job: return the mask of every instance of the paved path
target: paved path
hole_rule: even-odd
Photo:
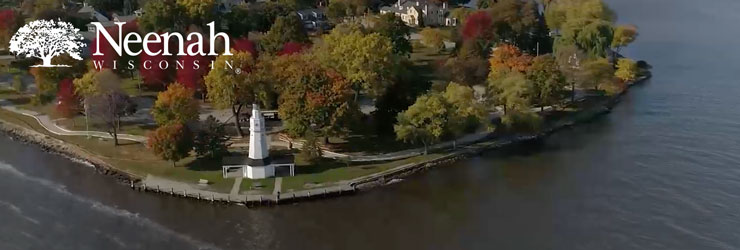
[[[239,178],[236,178],[233,185],[231,190],[230,195],[234,196],[238,196],[240,191],[241,185],[243,178],[241,177],[237,177]]]
[[[273,195],[276,195],[281,192],[282,178],[283,177],[277,177],[275,180],[274,186]]]
[[[114,139],[108,132],[92,131],[73,131],[62,128],[52,121],[48,115],[43,114],[33,111],[18,108],[11,101],[0,99],[0,107],[6,110],[31,117],[37,120],[41,126],[51,133],[64,136],[90,136],[99,138]],[[147,142],[147,137],[125,134],[118,134],[118,139],[138,142],[143,143]]]

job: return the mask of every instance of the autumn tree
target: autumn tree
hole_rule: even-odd
[[[149,134],[147,143],[147,147],[151,149],[155,155],[159,156],[164,160],[171,161],[174,167],[176,166],[176,162],[189,156],[190,152],[193,148],[193,142],[191,133],[188,130],[183,124],[174,123],[162,126]]]
[[[141,53],[139,56],[139,72],[142,82],[147,86],[151,88],[165,88],[167,84],[172,83],[174,75],[175,63],[172,56],[167,56],[162,53],[154,55],[150,55],[147,53]],[[163,50],[165,45],[163,41],[161,42],[149,42],[147,46],[152,51],[156,51]]]
[[[615,28],[614,33],[613,39],[611,43],[611,47],[617,52],[618,52],[623,48],[635,41],[638,35],[637,27],[633,25],[620,25]]]
[[[155,121],[160,125],[164,125],[174,123],[186,124],[190,122],[198,120],[199,110],[199,103],[193,98],[194,94],[193,90],[187,88],[181,84],[176,82],[169,85],[166,91],[160,92],[157,97],[157,99],[151,111]]]
[[[243,136],[243,131],[241,127],[241,111],[244,106],[257,102],[262,88],[254,79],[251,74],[254,69],[255,61],[253,57],[247,52],[239,52],[232,49],[232,56],[221,56],[217,57],[214,63],[214,69],[209,72],[205,79],[208,100],[217,108],[225,109],[230,108],[234,117],[234,123],[239,136]]]
[[[214,19],[216,8],[216,0],[176,0],[177,3],[185,16],[187,16],[189,20],[189,23],[199,25],[204,25]]]
[[[17,30],[19,28],[23,25],[24,21],[21,13],[15,11],[11,9],[0,10],[0,44],[8,44],[11,39],[13,35]]]
[[[412,29],[406,25],[399,17],[391,13],[380,14],[373,27],[373,31],[390,39],[393,47],[393,53],[402,56],[407,56],[413,51],[409,38]]]
[[[513,96],[522,96],[527,91],[521,92],[510,92],[515,89],[506,89],[520,86],[519,81],[512,81],[512,74],[521,75],[528,70],[532,62],[532,57],[523,53],[515,46],[507,44],[502,44],[495,48],[489,61],[490,69],[488,77],[488,83],[487,94],[491,101],[504,106],[504,113],[508,112],[511,102],[506,100],[512,100]],[[525,84],[520,85],[526,88]],[[516,82],[518,84],[512,84]]]
[[[201,124],[200,129],[194,139],[194,148],[197,156],[199,157],[213,159],[218,159],[229,153],[228,152],[228,142],[230,138],[226,135],[225,126],[212,116],[208,116]]]
[[[304,44],[309,42],[307,34],[302,23],[296,14],[292,14],[285,16],[281,16],[276,19],[274,24],[261,41],[261,47],[267,54],[274,54],[281,50],[282,46],[289,42],[304,43]]]
[[[355,101],[357,101],[360,92],[364,91],[373,97],[377,97],[383,93],[388,85],[390,75],[395,64],[395,59],[393,56],[391,40],[376,33],[366,34],[356,30],[344,35],[340,30],[334,30],[329,34],[324,36],[324,41],[313,48],[313,53],[323,65],[336,71],[342,75],[346,80],[350,82],[355,93]]]
[[[114,145],[119,146],[118,135],[120,128],[121,118],[135,113],[136,109],[136,105],[126,93],[121,88],[121,82],[119,77],[110,70],[107,69],[96,73],[92,76],[92,81],[88,81],[84,76],[81,81],[75,81],[75,86],[83,93],[91,92],[95,94],[86,98],[86,104],[89,105],[89,115],[99,119],[106,127],[109,134],[113,137]]]
[[[283,120],[286,129],[292,136],[305,136],[309,130],[314,130],[326,138],[324,142],[328,142],[328,137],[346,134],[350,125],[359,112],[357,106],[353,104],[352,97],[351,84],[340,75],[332,70],[327,70],[308,61],[306,56],[295,55],[291,57],[296,57],[295,63],[284,69],[290,76],[282,89],[279,99],[279,112]]]
[[[639,72],[639,69],[636,62],[630,59],[624,58],[620,58],[617,63],[617,69],[615,73],[616,77],[623,82],[632,82],[636,80]]]
[[[179,68],[176,72],[176,81],[186,87],[193,90],[200,91],[204,90],[204,78],[210,70],[210,62],[212,57],[196,53],[193,55],[182,55],[178,57],[176,63],[181,64],[182,68]],[[192,41],[186,43],[186,47],[193,43]],[[209,45],[203,45],[207,47]]]
[[[428,27],[423,29],[420,33],[422,43],[426,46],[430,48],[436,49],[440,51],[444,50],[445,46],[444,42],[446,37],[445,33],[441,30],[437,28],[430,28]]]
[[[563,93],[566,85],[567,85],[565,77],[560,70],[556,60],[552,55],[545,55],[534,58],[531,67],[526,71],[526,78],[532,82],[533,86],[531,95],[534,103],[539,105],[544,112],[544,106],[554,105],[560,102],[564,97]]]
[[[607,59],[603,58],[599,58],[593,60],[587,61],[584,65],[583,71],[584,77],[581,83],[581,87],[587,89],[591,89],[598,90],[600,86],[606,86],[614,84],[615,71],[611,63]]]
[[[74,85],[72,79],[64,79],[59,84],[59,89],[57,93],[57,101],[56,105],[55,110],[58,116],[64,118],[72,118],[76,116],[80,110],[80,99],[75,93]]]
[[[493,20],[488,11],[477,11],[468,16],[462,26],[461,33],[463,42],[470,41],[476,43],[481,50],[487,52],[494,43],[497,37],[493,25]]]
[[[453,147],[456,147],[456,138],[461,136],[476,129],[481,125],[488,123],[488,116],[485,108],[482,103],[478,102],[475,97],[474,90],[470,87],[452,82],[448,84],[443,96],[448,104],[449,103],[451,109],[450,118],[448,121],[447,129],[453,138]]]
[[[182,30],[184,26],[182,15],[182,10],[175,0],[163,0],[159,1],[147,1],[142,8],[143,16],[138,18],[139,24],[144,32],[161,32]]]
[[[424,154],[428,154],[428,147],[434,143],[439,141],[447,131],[448,121],[450,118],[450,107],[442,95],[438,94],[427,94],[419,97],[414,104],[409,107],[406,111],[398,114],[397,123],[394,127],[397,139],[409,143],[420,143],[424,145]]]

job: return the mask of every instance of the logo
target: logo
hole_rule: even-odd
[[[232,56],[230,38],[226,33],[216,32],[215,23],[211,22],[207,24],[209,33],[205,35],[197,32],[193,32],[184,35],[178,32],[157,33],[153,32],[142,35],[136,32],[123,33],[125,22],[114,22],[117,33],[110,34],[107,27],[103,26],[100,22],[91,22],[96,29],[96,41],[105,41],[108,45],[119,58],[125,55],[136,57],[144,54],[150,57],[164,57],[171,58],[175,56],[179,58],[172,62],[168,59],[152,60],[140,60],[140,69],[149,70],[156,68],[164,70],[174,66],[176,70],[190,68],[197,70],[202,68],[201,63],[208,63],[196,60],[187,63],[179,57],[187,56],[203,58],[222,55],[227,56]],[[93,64],[96,69],[101,69],[108,66],[114,70],[123,67],[133,71],[136,67],[134,60],[122,61],[114,60],[110,62],[93,59]],[[96,42],[93,49],[93,56],[105,56],[101,48],[101,42]],[[225,67],[238,73],[242,73],[240,69],[235,69],[232,61],[226,61]],[[223,53],[217,53],[216,45],[219,40],[223,42]],[[211,70],[215,67],[213,59],[210,63]]]
[[[68,22],[47,20],[37,20],[31,22],[20,28],[12,38],[10,42],[9,51],[18,56],[24,56],[38,58],[42,60],[42,64],[31,67],[71,67],[68,65],[52,65],[52,59],[58,55],[67,54],[77,60],[84,60],[81,56],[81,49],[87,45],[83,42],[83,38],[78,29]]]

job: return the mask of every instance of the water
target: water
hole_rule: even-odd
[[[740,2],[732,0],[694,1],[687,0],[610,0],[610,4],[620,15],[620,22],[638,24],[641,30],[639,41],[623,53],[649,62],[654,66],[652,80],[632,90],[612,114],[596,121],[555,135],[541,145],[498,152],[428,172],[392,186],[345,198],[264,209],[249,209],[233,206],[217,206],[149,194],[136,193],[106,177],[95,174],[93,169],[0,137],[0,227],[0,249],[349,249],[739,249],[740,244],[740,120],[738,76],[740,51],[735,44],[740,33],[735,26],[740,22]]]

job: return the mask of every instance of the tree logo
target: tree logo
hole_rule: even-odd
[[[17,55],[24,55],[41,59],[44,63],[31,67],[71,67],[68,65],[52,65],[51,61],[55,57],[66,53],[73,58],[77,60],[83,60],[81,56],[81,49],[87,45],[82,42],[83,38],[80,34],[78,29],[74,27],[71,23],[61,21],[41,20],[31,22],[20,28],[12,38],[10,42],[9,51]]]

